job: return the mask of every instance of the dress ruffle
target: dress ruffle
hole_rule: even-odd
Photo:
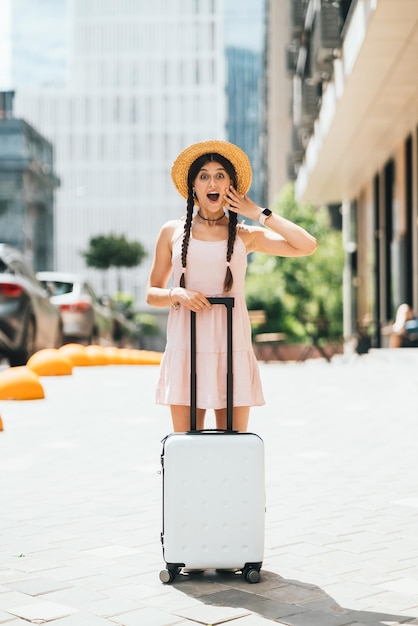
[[[162,359],[160,377],[157,389],[157,403],[167,405],[185,405],[190,406],[190,350],[170,349],[165,352]],[[221,409],[226,407],[226,353],[206,353],[198,352],[196,359],[197,381],[197,407],[208,409]],[[233,351],[233,406],[259,406],[264,404],[264,398],[262,393],[258,367],[254,354],[248,351]]]

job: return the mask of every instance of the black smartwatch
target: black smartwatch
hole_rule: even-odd
[[[260,224],[264,225],[266,220],[272,213],[272,211],[267,208],[263,208],[265,209],[262,209],[259,216],[259,220],[258,220]]]

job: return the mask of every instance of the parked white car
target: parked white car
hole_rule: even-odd
[[[47,271],[37,272],[37,278],[49,292],[51,301],[62,313],[64,342],[76,342],[86,344],[99,343],[103,345],[113,345],[113,319],[108,307],[103,305],[92,287],[82,274]]]

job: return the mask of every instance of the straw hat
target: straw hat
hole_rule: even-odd
[[[186,200],[188,196],[187,178],[190,167],[197,158],[206,154],[216,153],[224,157],[230,161],[234,168],[237,176],[237,188],[238,194],[242,196],[247,193],[251,185],[252,179],[252,171],[250,162],[247,155],[237,146],[226,141],[218,140],[211,140],[193,144],[181,152],[174,162],[171,171],[172,179],[176,188]]]

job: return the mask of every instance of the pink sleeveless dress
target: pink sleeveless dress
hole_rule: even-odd
[[[226,268],[226,240],[211,242],[190,238],[187,258],[186,279],[187,288],[201,292],[208,296],[228,295],[235,298],[233,313],[233,406],[259,406],[265,404],[264,400],[258,366],[252,346],[250,323],[244,295],[244,286],[247,263],[246,247],[237,234],[230,266],[234,280],[232,290],[226,294],[222,292]],[[220,409],[226,407],[226,308],[220,305],[215,305],[196,314],[197,356],[197,407],[204,409]],[[190,311],[181,306],[177,309],[171,308],[167,324],[167,343],[161,363],[156,393],[156,404],[171,405],[190,405]],[[182,233],[173,246],[172,260],[173,268],[173,285],[178,286],[182,270],[181,261]]]

